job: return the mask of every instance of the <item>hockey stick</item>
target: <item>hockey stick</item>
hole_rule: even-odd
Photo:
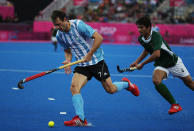
[[[20,80],[18,84],[18,88],[22,89],[25,87],[23,86],[22,85],[22,84],[29,81],[43,76],[51,73],[59,70],[73,65],[83,62],[83,60],[79,60],[74,62],[73,62],[59,67],[51,70],[42,72],[34,75],[26,78],[22,80]]]
[[[136,67],[132,67],[121,69],[120,68],[118,64],[117,67],[117,71],[121,73],[126,72],[131,72],[137,69]]]

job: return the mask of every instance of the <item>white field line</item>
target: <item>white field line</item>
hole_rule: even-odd
[[[32,70],[26,70],[12,69],[0,69],[0,72],[15,72],[30,73],[39,73],[44,71]],[[133,75],[129,73],[130,74],[111,74],[111,76],[112,76],[121,77],[119,76],[124,77],[129,77],[144,78],[152,78],[152,75]],[[62,71],[56,71],[58,72],[54,72],[52,73],[59,74],[66,74]],[[170,76],[167,78],[171,78],[171,79],[175,77]]]
[[[34,52],[28,51],[19,51],[21,52],[15,51],[0,51],[0,54],[12,54],[10,53],[17,54],[33,54],[34,56]],[[130,55],[126,54],[128,55],[122,54],[123,55],[116,54],[112,54],[106,53],[105,56],[116,57],[125,57],[132,58],[136,58],[139,56],[137,55]],[[63,52],[58,53],[52,52],[38,52],[38,54],[53,55],[61,55],[59,54]],[[194,57],[193,56],[187,57],[185,57],[181,56],[182,59],[194,59]]]

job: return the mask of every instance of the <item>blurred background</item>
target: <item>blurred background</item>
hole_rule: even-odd
[[[105,43],[120,44],[136,44],[138,34],[137,29],[134,23],[140,17],[145,14],[150,15],[153,23],[153,26],[157,26],[158,30],[169,44],[194,45],[194,0],[0,0],[0,41],[16,41],[20,40],[45,41],[50,41],[51,35],[51,30],[53,26],[51,21],[50,16],[53,10],[60,9],[67,13],[69,19],[81,19],[90,25],[103,35]]]

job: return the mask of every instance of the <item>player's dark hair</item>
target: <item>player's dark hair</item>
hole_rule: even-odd
[[[66,19],[66,15],[63,11],[59,10],[54,10],[52,13],[51,17],[52,21],[55,21],[58,17],[60,20],[64,20],[65,17]]]
[[[140,18],[136,21],[136,25],[144,25],[146,27],[151,27],[152,23],[151,25],[151,21],[149,17],[150,16],[144,16]]]

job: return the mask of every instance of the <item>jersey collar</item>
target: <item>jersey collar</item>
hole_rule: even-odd
[[[152,29],[150,35],[147,40],[143,37],[142,36],[142,40],[146,43],[149,43],[152,37]]]

